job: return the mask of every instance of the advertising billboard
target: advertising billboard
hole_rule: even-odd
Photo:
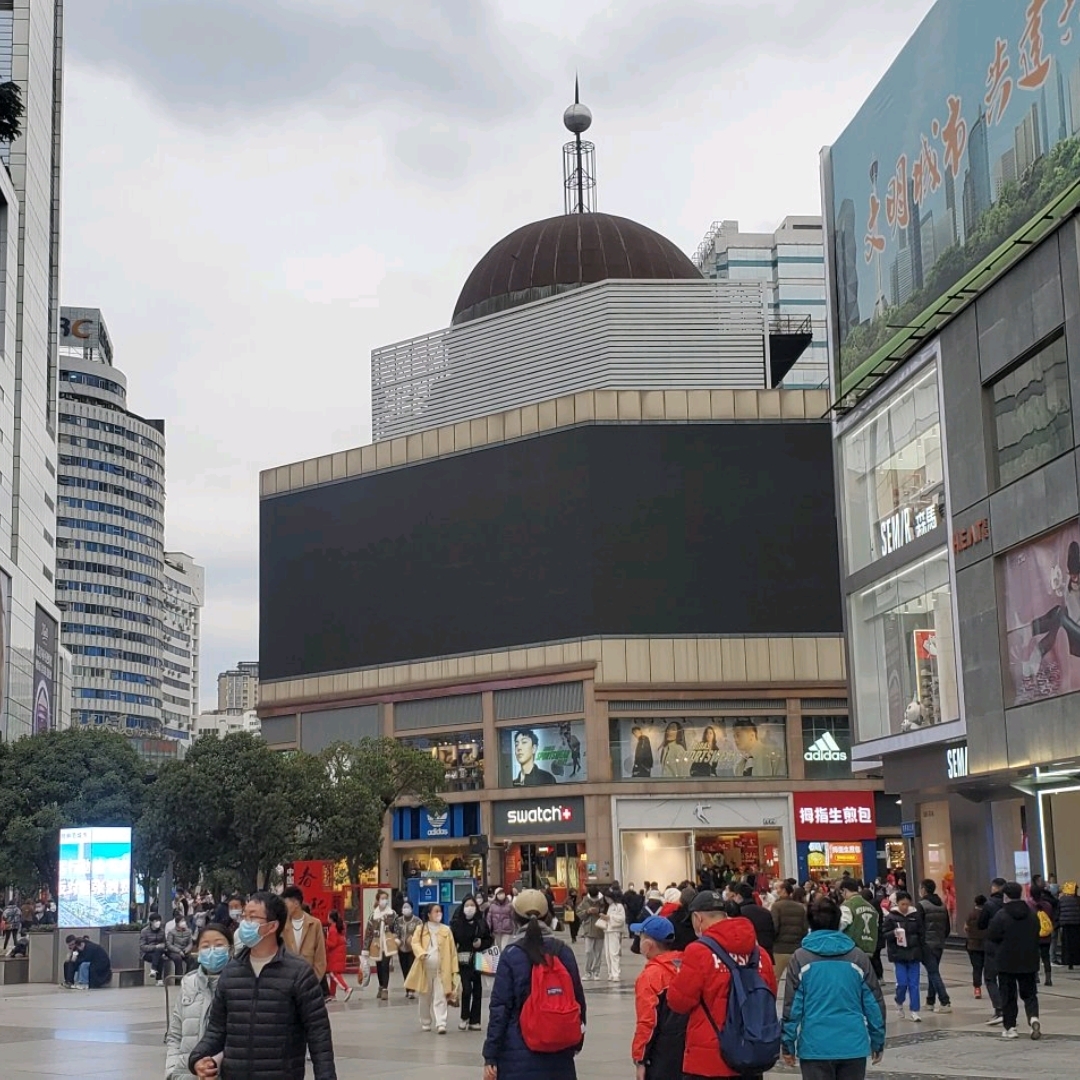
[[[9,662],[11,597],[12,579],[7,573],[0,572],[0,734],[6,733],[6,712],[9,684]]]
[[[63,346],[98,350],[103,354],[107,362],[111,364],[113,356],[111,342],[100,309],[62,306],[59,324],[59,344]]]
[[[1008,673],[1005,686],[1007,707],[1056,696],[1080,689],[1080,522],[1074,522],[1011,550],[1003,556],[1000,563],[1004,600],[1002,605]]]
[[[832,250],[835,358],[838,362],[837,396],[844,397],[861,382],[866,388],[885,357],[904,357],[916,348],[920,339],[1006,266],[1080,202],[1080,6],[1072,0],[939,0],[825,157],[824,180]]]
[[[36,734],[52,730],[55,725],[55,675],[57,663],[57,623],[42,608],[35,606],[35,639],[33,659],[34,684],[33,699],[33,729]]]
[[[59,861],[58,924],[65,928],[102,927],[128,922],[131,896],[131,829],[127,826],[60,829]]]
[[[620,779],[736,779],[746,777],[786,777],[788,773],[786,746],[786,719],[782,716],[729,717],[708,717],[621,718],[613,721],[618,749],[618,774]]]
[[[517,727],[499,730],[499,761],[500,787],[524,787],[583,782],[588,779],[585,728],[583,720],[544,725],[521,724]]]
[[[828,715],[804,715],[802,719],[802,733],[804,773],[808,779],[844,778],[851,776],[851,730],[849,717]]]

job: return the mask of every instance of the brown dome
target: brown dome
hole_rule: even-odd
[[[629,219],[601,213],[561,215],[525,225],[497,242],[472,270],[458,298],[451,323],[457,324],[585,285],[609,279],[654,279],[675,280],[700,279],[702,275],[688,257],[665,237]]]

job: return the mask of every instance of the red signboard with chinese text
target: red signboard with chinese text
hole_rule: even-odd
[[[793,792],[796,840],[817,841],[847,841],[876,839],[876,827],[874,809],[874,793],[870,791]]]
[[[297,885],[303,892],[304,902],[310,906],[312,915],[325,924],[329,922],[329,913],[332,907],[339,906],[334,894],[334,865],[332,861],[298,861],[285,865],[285,885]]]

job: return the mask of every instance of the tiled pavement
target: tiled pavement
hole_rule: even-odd
[[[53,1078],[94,1078],[98,1080],[141,1080],[163,1076],[164,992],[157,987],[80,993],[35,985],[0,988],[0,1080],[49,1080]],[[927,1013],[921,1027],[889,1019],[890,1040],[884,1063],[867,1074],[877,1080],[930,1080],[934,1078],[1018,1080],[1080,1076],[1080,973],[1055,972],[1055,987],[1040,992],[1045,1035],[1039,1043],[1030,1042],[1021,1021],[1022,1039],[1005,1043],[998,1029],[982,1025],[989,1013],[988,1003],[972,1001],[966,956],[946,956],[945,975],[953,994],[954,1011],[950,1016]],[[376,1002],[373,989],[355,994],[348,1005],[331,1005],[339,1080],[382,1077],[404,1080],[479,1080],[481,1034],[458,1032],[454,1024],[446,1038],[419,1032],[414,1003],[405,1001],[396,974],[391,1002]],[[577,1063],[582,1080],[632,1080],[628,1043],[633,1023],[632,982],[641,962],[627,953],[621,985],[589,984],[590,1013],[586,1046]],[[780,1067],[771,1075],[790,1076],[792,1071]]]

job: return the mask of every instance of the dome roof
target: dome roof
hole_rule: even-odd
[[[701,279],[701,274],[689,258],[670,241],[649,228],[628,219],[601,213],[561,215],[522,226],[495,244],[473,269],[459,295],[452,321],[454,325],[585,285],[609,279],[657,279],[674,280]]]

